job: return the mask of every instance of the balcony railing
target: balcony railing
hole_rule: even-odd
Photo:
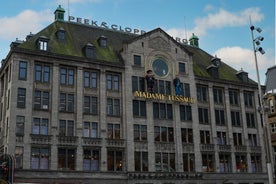
[[[251,153],[261,153],[262,151],[261,146],[250,146],[250,149]]]
[[[168,151],[175,151],[175,146],[174,142],[155,142],[155,149],[158,151],[165,151],[163,150]]]
[[[190,143],[184,143],[182,144],[183,150],[183,152],[194,152],[194,144]]]
[[[123,139],[106,139],[106,146],[109,147],[121,147],[121,148],[125,147],[125,140]]]
[[[200,150],[203,151],[215,151],[215,145],[213,144],[201,144],[200,146]]]
[[[51,142],[52,135],[48,135],[34,134],[30,134],[31,139],[31,143],[44,144],[50,144]]]
[[[218,147],[219,151],[224,152],[231,152],[231,145],[218,145]]]
[[[78,137],[74,136],[58,136],[60,135],[57,136],[58,140],[59,145],[60,144],[64,144],[68,145],[77,144],[78,142]]]
[[[247,152],[247,146],[237,145],[235,146],[236,152]]]
[[[89,145],[94,146],[101,146],[102,142],[102,139],[100,138],[96,138],[86,137],[82,137],[82,144],[86,146],[91,146]]]
[[[135,141],[134,144],[135,150],[147,150],[148,149],[148,145],[147,141]]]

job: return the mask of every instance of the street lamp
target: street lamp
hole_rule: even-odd
[[[262,32],[262,29],[258,27],[254,27],[251,23],[251,19],[250,22],[251,26],[250,27],[252,39],[253,49],[255,62],[257,75],[259,96],[260,110],[262,121],[263,128],[264,132],[264,138],[266,154],[267,173],[268,173],[269,184],[273,184],[272,168],[270,150],[270,145],[268,137],[269,133],[269,129],[268,128],[267,123],[265,123],[265,113],[264,104],[260,81],[259,71],[258,67],[256,51],[257,53],[258,51],[262,54],[265,54],[265,52],[262,47],[259,46],[264,39],[264,37],[260,36],[254,38],[254,34],[253,32],[255,29],[258,33]],[[256,46],[257,44],[257,48]]]

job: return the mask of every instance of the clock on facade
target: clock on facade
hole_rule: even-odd
[[[167,75],[169,71],[169,66],[168,68],[167,62],[160,58],[158,58],[154,60],[152,64],[152,67],[155,74],[161,77],[163,77]]]

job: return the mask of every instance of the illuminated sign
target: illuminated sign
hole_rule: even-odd
[[[139,35],[145,34],[146,32],[147,31],[137,29],[133,29],[129,27],[123,27],[116,24],[109,24],[105,22],[99,22],[97,21],[84,18],[77,17],[71,16],[69,16],[68,21],[70,22],[74,22],[86,25],[95,26],[93,27],[98,27],[106,29],[109,29],[115,31],[119,31],[127,33],[131,33]],[[174,38],[177,42],[185,44],[189,44],[188,43],[187,39],[182,39],[178,37],[177,37],[175,38]]]
[[[179,96],[173,95],[168,95],[156,93],[152,93],[140,91],[135,91],[134,94],[135,97],[149,99],[157,100],[168,101],[177,102],[188,103],[192,103],[190,104],[194,103],[194,99],[190,97]]]

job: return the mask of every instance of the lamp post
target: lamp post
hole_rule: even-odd
[[[260,45],[260,41],[263,41],[264,38],[261,36],[254,38],[254,34],[253,31],[256,30],[259,34],[262,30],[263,29],[256,27],[254,27],[251,23],[251,19],[250,22],[251,26],[250,27],[252,39],[253,49],[257,75],[258,85],[259,100],[260,106],[260,110],[262,121],[263,128],[264,134],[264,139],[266,155],[266,162],[269,184],[273,184],[272,168],[271,159],[270,145],[268,137],[269,133],[269,127],[268,127],[266,122],[265,121],[265,113],[263,97],[261,88],[259,72],[257,58],[256,52],[258,52],[258,50],[261,54],[265,54],[265,52],[262,47],[258,46]]]

